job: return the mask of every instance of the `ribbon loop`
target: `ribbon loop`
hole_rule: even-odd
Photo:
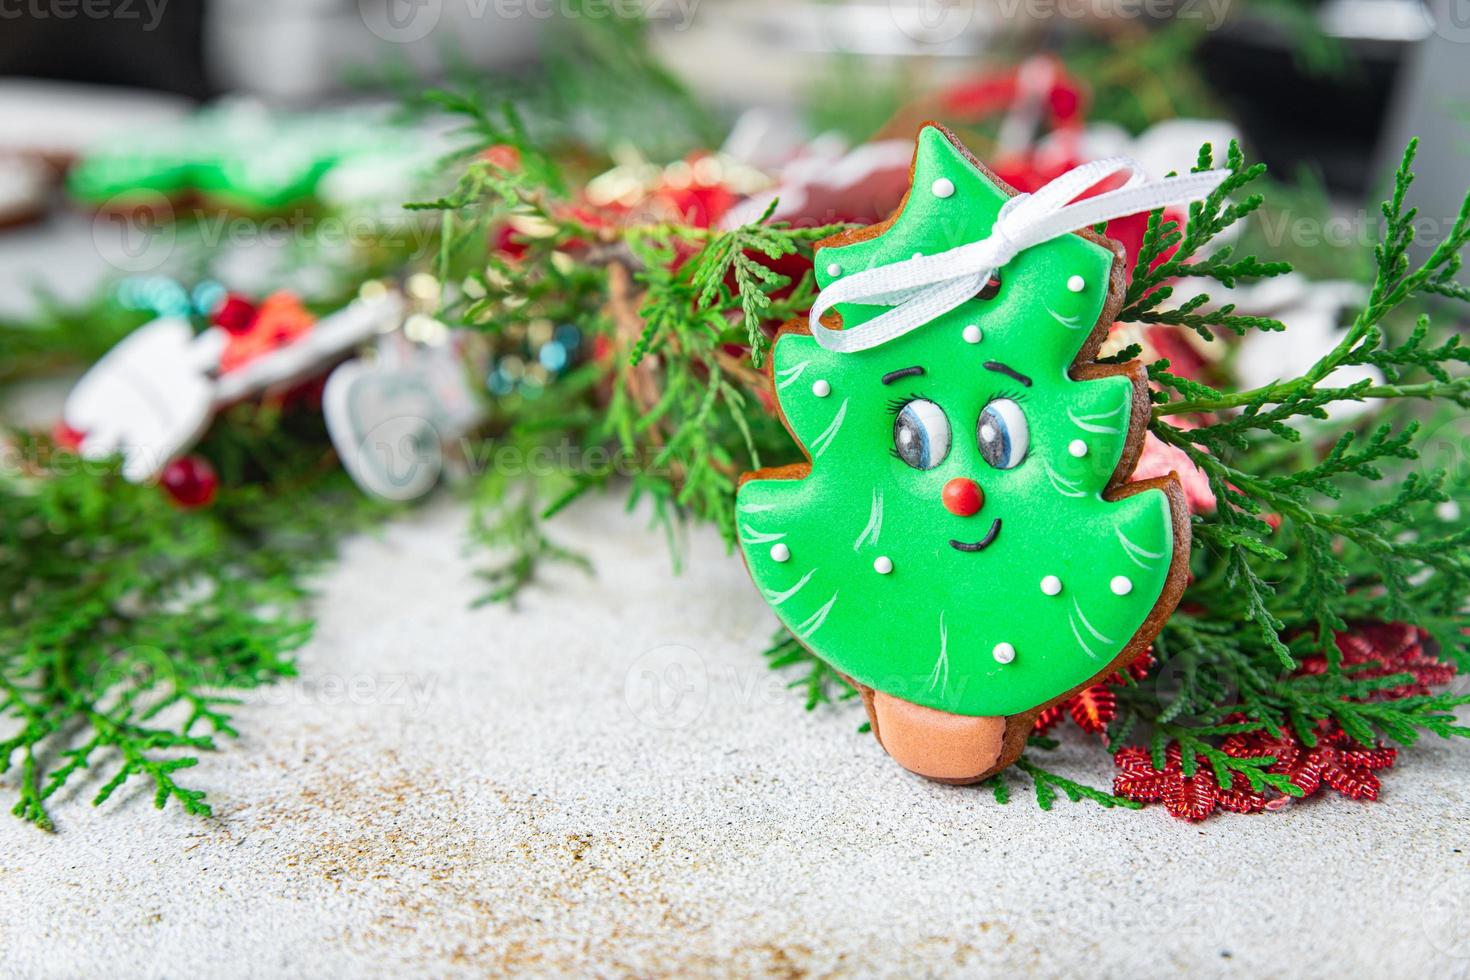
[[[1016,195],[1004,203],[988,236],[934,255],[915,257],[857,272],[836,280],[820,291],[808,317],[812,335],[825,348],[842,354],[876,347],[911,331],[958,307],[981,290],[992,275],[1022,251],[1073,231],[1132,214],[1201,200],[1230,175],[1228,170],[1212,170],[1148,182],[1140,164],[1128,157],[1114,157],[1085,164],[1066,172],[1033,193]],[[825,313],[842,303],[878,305],[891,308],[861,325],[836,331],[820,323]],[[1077,197],[1116,173],[1125,171],[1130,175],[1121,187],[1078,201]]]

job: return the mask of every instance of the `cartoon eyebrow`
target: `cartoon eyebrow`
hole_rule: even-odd
[[[919,366],[911,366],[905,368],[893,371],[883,375],[881,379],[882,384],[886,385],[906,377],[923,375],[925,372],[923,367]]]
[[[1032,385],[1032,379],[1003,363],[996,361],[987,361],[982,365],[987,369],[1007,376],[1027,387]]]

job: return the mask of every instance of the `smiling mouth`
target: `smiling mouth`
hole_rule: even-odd
[[[965,542],[951,539],[950,546],[959,551],[971,553],[981,551],[987,547],[997,538],[1001,525],[1001,520],[997,518],[983,538],[976,542]]]

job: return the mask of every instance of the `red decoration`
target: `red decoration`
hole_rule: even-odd
[[[1166,476],[1172,472],[1178,477],[1190,512],[1197,514],[1214,512],[1218,504],[1207,476],[1194,463],[1182,449],[1162,442],[1151,431],[1145,434],[1144,446],[1131,478],[1135,482]],[[1188,427],[1186,423],[1176,421],[1176,425]]]
[[[980,488],[976,482],[967,478],[955,478],[946,482],[942,490],[942,500],[946,509],[958,516],[972,516],[983,507],[984,498]]]
[[[227,372],[234,370],[256,358],[293,343],[311,329],[315,322],[315,317],[303,307],[299,299],[290,292],[278,292],[266,298],[245,333],[231,335],[220,360],[220,371]]]
[[[1044,710],[1036,719],[1033,730],[1038,734],[1047,732],[1068,715],[1084,731],[1090,734],[1102,734],[1117,715],[1117,696],[1113,689],[1125,683],[1128,676],[1138,681],[1144,678],[1154,663],[1151,650],[1146,652],[1124,670],[1115,672],[1104,680]]]
[[[1378,678],[1407,673],[1413,677],[1412,682],[1375,692],[1369,700],[1387,700],[1431,694],[1433,688],[1448,684],[1456,674],[1456,665],[1438,659],[1425,651],[1424,644],[1429,637],[1424,631],[1406,623],[1376,623],[1357,626],[1352,631],[1335,633],[1335,643],[1341,654],[1342,671],[1359,679]],[[1298,674],[1315,675],[1326,673],[1328,669],[1327,657],[1320,655],[1302,658]]]
[[[1155,770],[1149,750],[1138,746],[1125,748],[1115,755],[1115,763],[1120,770],[1114,781],[1114,794],[1139,802],[1162,802],[1169,813],[1177,818],[1190,821],[1204,820],[1218,809],[1241,813],[1261,812],[1268,802],[1263,794],[1250,790],[1244,776],[1232,771],[1229,785],[1221,787],[1208,761],[1197,757],[1197,767],[1191,777],[1183,773],[1182,752],[1177,744],[1171,743],[1166,750],[1165,767]]]
[[[217,494],[219,481],[215,471],[208,461],[196,454],[175,459],[165,467],[160,480],[162,487],[177,504],[186,509],[196,509],[212,503]]]
[[[1270,772],[1285,775],[1308,796],[1316,794],[1324,784],[1353,799],[1377,800],[1380,782],[1374,771],[1391,767],[1396,760],[1396,750],[1379,745],[1369,748],[1360,745],[1335,725],[1320,722],[1316,745],[1310,748],[1289,728],[1276,737],[1264,731],[1228,736],[1221,749],[1236,758],[1271,756],[1276,760],[1269,768]]]
[[[257,317],[258,311],[254,304],[238,294],[229,293],[211,316],[211,322],[222,328],[232,335],[240,336],[249,332]]]
[[[64,421],[58,420],[53,427],[52,437],[57,446],[72,452],[78,451],[85,437],[85,433],[69,426]]]

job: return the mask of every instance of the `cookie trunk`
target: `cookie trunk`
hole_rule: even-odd
[[[861,695],[874,735],[882,748],[900,765],[911,772],[936,782],[958,785],[980,782],[1013,763],[1023,751],[1032,720],[1030,716],[963,716],[915,704],[849,680]]]

